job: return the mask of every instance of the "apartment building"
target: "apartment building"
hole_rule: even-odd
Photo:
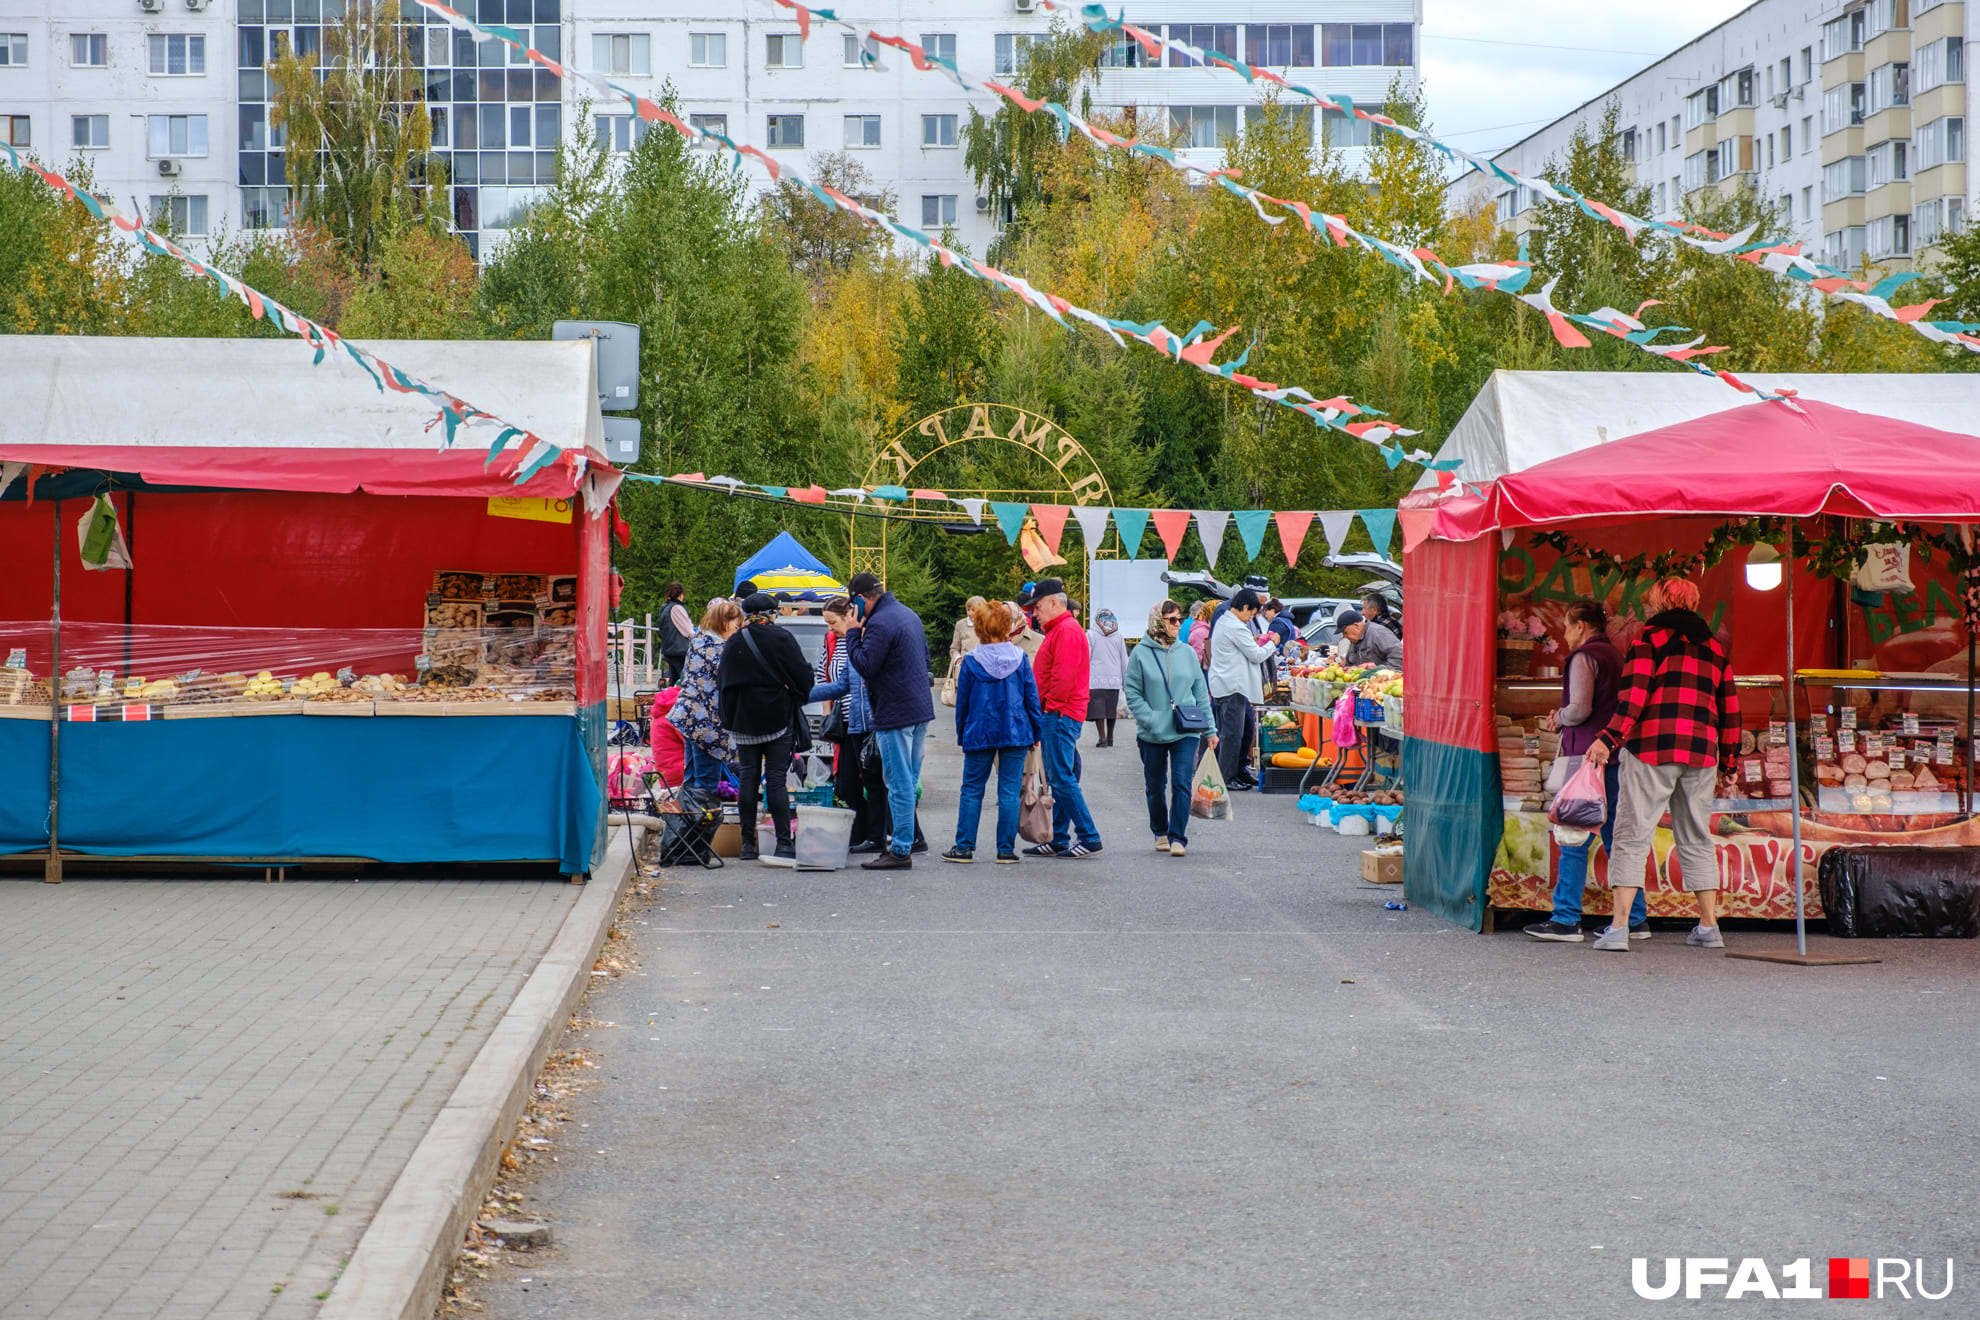
[[[1620,144],[1655,218],[1674,219],[1706,190],[1749,185],[1780,204],[1795,237],[1827,263],[1853,269],[1866,260],[1893,270],[1930,262],[1936,243],[1963,226],[1971,201],[1965,165],[1966,98],[1964,69],[1970,5],[1962,0],[1760,0],[1747,9],[1494,157],[1514,173],[1536,175],[1564,153],[1576,128],[1596,129],[1610,102],[1618,106]],[[1473,171],[1452,183],[1450,201],[1459,210],[1490,202],[1505,225],[1519,231],[1532,223],[1535,199],[1529,191]]]
[[[163,218],[191,237],[285,225],[291,199],[284,140],[270,122],[267,65],[285,52],[319,52],[344,0],[0,0],[0,133],[51,166],[86,161],[97,193]],[[878,71],[838,29],[820,24],[805,41],[793,16],[769,0],[454,0],[479,19],[524,30],[538,48],[575,67],[594,69],[657,98],[671,91],[692,121],[800,163],[841,151],[860,161],[906,223],[953,230],[980,253],[999,226],[964,163],[963,134],[971,108],[993,113],[995,97],[965,93],[942,74],[917,72],[903,53],[884,48]],[[410,4],[404,13],[408,45],[449,180],[453,224],[481,257],[555,180],[557,142],[573,134],[590,135],[614,153],[628,152],[646,127],[619,106],[597,104],[590,88],[516,59],[498,43],[478,43]],[[1416,88],[1422,0],[1253,0],[1209,6],[1198,0],[1148,0],[1132,16],[1141,25],[1275,69],[1318,89],[1379,105],[1394,81]],[[1198,67],[1176,54],[1151,61],[1134,41],[1108,48],[1094,103],[1182,133],[1184,158],[1212,165],[1256,116],[1261,93],[1227,71]],[[1052,21],[1032,0],[872,0],[842,9],[850,19],[904,35],[976,74],[1009,76]],[[1356,159],[1368,140],[1365,122],[1300,109],[1314,136]],[[757,192],[771,186],[758,169],[744,168]]]

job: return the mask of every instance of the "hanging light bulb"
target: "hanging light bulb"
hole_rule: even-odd
[[[1750,548],[1745,564],[1745,574],[1748,585],[1758,591],[1770,591],[1779,587],[1783,580],[1783,569],[1780,552],[1772,545],[1760,544]]]

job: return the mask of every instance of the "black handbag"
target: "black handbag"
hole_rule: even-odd
[[[791,699],[789,726],[793,755],[809,751],[813,745],[808,720],[804,711],[805,697],[808,693],[800,695],[792,689],[786,680],[780,684]],[[758,662],[767,669],[768,665],[756,641],[750,634],[750,625],[746,624],[741,631],[743,639]]]
[[[1186,736],[1200,736],[1209,732],[1212,726],[1209,710],[1193,704],[1183,705],[1175,703],[1166,664],[1167,657],[1165,653],[1158,662],[1159,668],[1174,717],[1178,732]]]

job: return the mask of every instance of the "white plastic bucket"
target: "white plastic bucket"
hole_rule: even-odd
[[[847,809],[810,805],[797,806],[796,861],[799,870],[839,870],[847,866],[851,835],[857,814]]]

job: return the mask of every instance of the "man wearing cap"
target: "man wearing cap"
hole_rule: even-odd
[[[1028,848],[1027,855],[1076,859],[1101,852],[1102,840],[1083,798],[1076,767],[1077,748],[1087,714],[1090,674],[1090,655],[1086,635],[1070,611],[1062,580],[1050,578],[1037,582],[1034,594],[1034,614],[1044,637],[1033,665],[1044,711],[1042,745],[1045,774],[1054,796],[1054,836],[1051,844]]]
[[[890,846],[861,865],[865,870],[911,869],[916,803],[927,729],[934,717],[926,634],[918,615],[885,590],[876,574],[861,571],[848,583],[860,620],[847,631],[848,659],[865,681],[872,715],[870,727],[879,751],[892,823]]]
[[[1247,735],[1256,705],[1263,702],[1263,672],[1275,655],[1273,634],[1261,635],[1254,630],[1254,621],[1263,603],[1250,588],[1243,588],[1232,597],[1228,614],[1213,627],[1209,648],[1208,689],[1217,727],[1219,768],[1228,786],[1236,789],[1255,785],[1257,781],[1249,775]]]
[[[1402,642],[1396,635],[1380,624],[1365,619],[1357,611],[1345,610],[1335,617],[1334,624],[1346,643],[1343,660],[1346,665],[1372,665],[1400,670],[1403,664]]]

